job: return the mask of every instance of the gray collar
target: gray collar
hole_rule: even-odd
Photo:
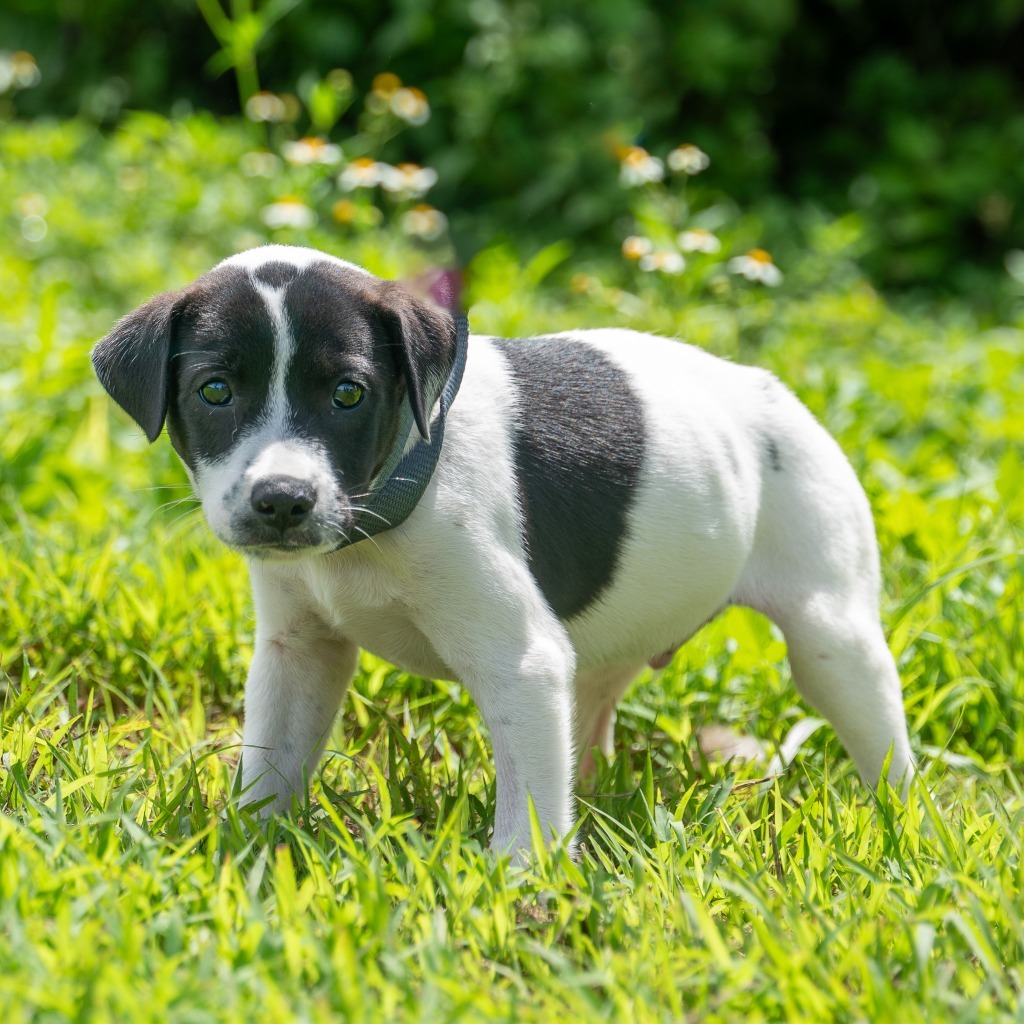
[[[335,550],[341,549],[399,525],[411,514],[430,482],[439,457],[444,436],[447,413],[459,389],[464,371],[468,347],[468,319],[459,315],[456,319],[456,351],[453,367],[439,398],[439,411],[436,419],[430,426],[430,441],[418,438],[413,447],[405,451],[407,440],[413,424],[411,412],[406,401],[396,446],[378,475],[369,496],[359,505],[351,529]]]

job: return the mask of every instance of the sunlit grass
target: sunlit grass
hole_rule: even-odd
[[[884,560],[884,611],[923,776],[907,802],[862,788],[829,728],[813,731],[782,776],[768,779],[764,766],[707,763],[697,743],[701,728],[720,723],[757,738],[770,756],[810,712],[790,687],[783,640],[764,618],[735,609],[702,631],[666,671],[639,679],[619,714],[617,755],[580,788],[580,860],[538,847],[535,865],[518,871],[484,853],[495,806],[487,734],[462,687],[412,678],[366,654],[305,805],[263,827],[242,818],[234,800],[242,688],[254,628],[244,564],[208,537],[165,440],[149,450],[92,381],[86,352],[117,314],[206,267],[252,230],[237,162],[247,137],[202,119],[186,127],[147,122],[109,147],[77,127],[18,128],[0,137],[0,183],[14,195],[35,188],[58,194],[44,248],[19,243],[0,252],[0,973],[3,1020],[427,1020],[1019,1020],[1024,956],[1024,649],[1020,610],[1024,601],[1024,331],[984,330],[968,318],[899,315],[861,283],[677,304],[666,281],[623,281],[614,253],[585,295],[555,275],[557,250],[524,265],[499,247],[476,263],[468,294],[475,329],[517,333],[613,323],[656,330],[771,369],[796,389],[847,450],[873,501]],[[300,238],[399,274],[401,252],[315,233]],[[107,187],[120,166],[146,162],[149,185],[131,196]]]

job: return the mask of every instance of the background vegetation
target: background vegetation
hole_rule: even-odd
[[[412,1],[365,11],[314,0],[221,10],[204,3],[58,5],[14,0],[0,14],[0,233],[0,1008],[5,1020],[550,1020],[556,1015],[602,1020],[1019,1020],[1024,956],[1024,668],[1020,613],[1024,580],[1024,260],[1021,223],[1021,69],[1008,59],[1024,19],[1020,3],[913,9],[866,4],[449,3]],[[115,319],[155,292],[182,284],[233,251],[269,240],[317,245],[396,278],[458,264],[474,329],[509,334],[606,323],[655,330],[776,371],[839,439],[870,493],[885,561],[884,614],[926,783],[907,804],[859,786],[836,740],[793,695],[780,636],[760,617],[735,610],[700,634],[665,672],[638,681],[619,718],[618,755],[581,794],[581,863],[539,849],[535,868],[516,874],[482,854],[493,813],[493,775],[476,710],[460,687],[411,678],[367,656],[331,741],[332,753],[303,813],[250,835],[229,795],[252,623],[243,563],[210,541],[166,440],[150,449],[92,379],[87,350]],[[708,727],[726,724],[789,764],[780,776],[701,754]]]
[[[716,157],[716,188],[766,217],[772,250],[799,246],[806,218],[853,211],[864,227],[863,264],[878,284],[969,294],[976,305],[997,303],[1006,250],[1020,247],[1024,216],[1024,0],[979,3],[860,0],[692,0],[680,4],[661,0],[406,0],[393,4],[341,4],[328,0],[232,0],[236,29],[220,31],[221,51],[197,16],[196,5],[209,17],[218,0],[138,4],[125,0],[9,0],[0,14],[0,36],[34,53],[47,72],[37,87],[16,99],[23,115],[79,115],[110,126],[127,110],[238,112],[238,94],[231,61],[257,67],[250,80],[282,92],[340,66],[349,70],[360,93],[385,69],[426,91],[436,115],[402,144],[401,156],[438,168],[437,203],[451,216],[465,259],[495,234],[511,235],[519,246],[563,238],[606,245],[622,212],[611,152],[617,146],[638,142],[657,152],[690,140]],[[342,115],[342,132],[354,129],[358,106]]]

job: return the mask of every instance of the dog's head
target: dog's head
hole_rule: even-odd
[[[262,557],[331,551],[349,535],[355,513],[393,452],[410,438],[409,407],[418,432],[429,438],[431,412],[455,360],[456,332],[453,317],[357,267],[314,250],[269,245],[232,257],[182,290],[159,295],[118,322],[91,354],[98,378],[113,398],[154,441],[166,420],[172,445],[186,466],[211,528],[229,546]]]

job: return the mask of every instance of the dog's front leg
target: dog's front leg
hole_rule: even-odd
[[[308,618],[285,622],[258,623],[255,654],[246,685],[242,761],[243,803],[260,802],[272,798],[260,812],[266,814],[289,809],[293,797],[301,798],[322,753],[341,700],[355,671],[358,649],[354,644],[331,635],[324,625]]]
[[[566,837],[573,826],[573,687],[575,655],[568,637],[519,564],[505,570],[523,578],[502,580],[504,586],[482,592],[478,587],[460,594],[460,604],[435,604],[425,615],[428,634],[437,650],[469,690],[489,730],[494,758],[497,793],[492,848],[521,859],[529,853],[531,840],[529,803],[531,799],[546,839]],[[489,578],[480,573],[475,582]]]
[[[496,804],[492,848],[499,852],[510,852],[517,860],[529,852],[531,841],[529,804],[531,799],[546,840],[566,837],[573,825],[572,791],[574,758],[572,732],[572,653],[566,638],[534,639],[518,658],[488,666],[486,675],[464,679],[490,731],[496,778]]]

